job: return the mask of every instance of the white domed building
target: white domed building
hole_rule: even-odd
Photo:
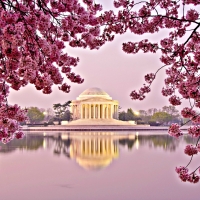
[[[99,88],[94,87],[96,88],[90,88],[86,90],[79,95],[76,100],[72,100],[71,104],[70,105],[70,113],[71,111],[74,120],[67,125],[130,125],[130,123],[118,120],[118,111],[119,103],[117,100],[113,100],[106,92]]]
[[[73,114],[73,118],[74,120],[81,119],[91,119],[89,120],[96,119],[118,119],[118,101],[114,100],[104,91],[99,88],[90,88],[81,93],[77,99],[72,101],[70,109],[71,109],[71,113]]]

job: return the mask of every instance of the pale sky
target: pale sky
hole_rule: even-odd
[[[74,100],[86,89],[93,87],[99,87],[109,94],[114,100],[118,100],[122,110],[126,110],[127,108],[131,108],[136,111],[137,110],[153,108],[161,108],[166,105],[169,105],[168,99],[162,96],[161,90],[164,85],[165,69],[162,69],[153,83],[151,88],[152,92],[148,94],[145,100],[141,101],[133,101],[129,96],[132,90],[136,89],[137,91],[145,82],[144,77],[147,73],[156,72],[156,70],[162,66],[162,64],[159,59],[160,54],[148,54],[140,53],[133,55],[124,53],[122,50],[122,43],[130,41],[139,41],[143,39],[148,39],[151,41],[159,42],[159,39],[167,37],[166,31],[161,30],[158,34],[147,34],[140,36],[129,33],[121,36],[117,35],[113,42],[106,43],[100,50],[93,50],[73,48],[66,46],[66,51],[70,55],[81,58],[77,67],[72,70],[85,79],[84,84],[74,84],[67,81],[67,83],[71,85],[71,92],[67,94],[57,89],[54,85],[52,94],[46,95],[41,92],[36,90],[33,85],[26,86],[19,91],[14,91],[12,90],[8,98],[9,104],[14,104],[16,103],[24,107],[36,106],[40,108],[52,108],[54,103],[64,103],[69,100]],[[112,1],[101,0],[106,8],[107,8],[111,5]]]
[[[105,45],[99,50],[87,50],[67,47],[67,52],[73,56],[78,56],[80,59],[78,66],[73,70],[82,76],[85,80],[83,84],[71,84],[71,92],[67,94],[57,89],[57,86],[53,87],[53,93],[49,95],[46,95],[41,92],[36,90],[33,85],[26,86],[19,91],[11,91],[8,99],[10,104],[14,104],[16,103],[24,107],[36,106],[40,108],[49,108],[55,103],[63,103],[69,100],[74,100],[82,92],[86,89],[93,87],[99,87],[109,94],[112,98],[119,101],[119,105],[124,109],[131,108],[135,110],[144,109],[155,107],[160,108],[168,103],[166,98],[162,97],[161,92],[163,85],[164,70],[161,71],[152,86],[152,91],[144,101],[132,101],[129,96],[132,90],[140,88],[144,82],[144,75],[151,72],[155,72],[158,68],[162,66],[158,54],[145,54],[141,53],[134,55],[126,54],[121,50],[123,42],[127,42],[130,39],[135,40],[143,38],[130,34],[116,37],[114,41]],[[68,80],[67,83],[71,83]]]

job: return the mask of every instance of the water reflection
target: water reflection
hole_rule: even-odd
[[[76,159],[77,163],[81,166],[86,169],[100,169],[107,166],[111,163],[113,159],[118,157],[119,156],[119,152],[118,141],[117,141],[111,137],[92,136],[88,137],[82,137],[73,139],[71,144],[70,147],[70,157]]]
[[[148,146],[150,148],[161,148],[165,151],[175,151],[178,146],[180,142],[190,143],[194,143],[196,141],[188,137],[184,137],[180,140],[175,139],[167,135],[142,135],[138,132],[129,132],[127,133],[123,132],[119,133],[109,132],[79,132],[73,133],[67,132],[69,133],[35,133],[27,134],[25,138],[21,140],[14,140],[7,144],[0,144],[0,153],[9,153],[13,152],[18,149],[22,151],[35,151],[39,149],[43,149],[54,152],[52,153],[58,156],[63,155],[70,159],[75,159],[78,164],[82,167],[86,169],[92,170],[97,169],[101,169],[111,164],[113,160],[118,158],[120,153],[120,148],[127,148],[130,152],[144,146]]]
[[[181,140],[182,139],[175,139],[172,137],[168,135],[159,135],[161,136],[153,135],[149,135],[144,137],[143,136],[139,136],[138,139],[140,141],[140,145],[147,145],[148,143],[148,147],[151,148],[161,148],[166,151],[171,151],[169,152],[175,151],[179,144]]]

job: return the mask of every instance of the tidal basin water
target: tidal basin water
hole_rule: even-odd
[[[184,165],[189,161],[189,157],[184,155],[183,151],[186,144],[196,142],[187,136],[177,140],[167,135],[166,132],[157,132],[123,132],[121,137],[115,136],[114,132],[95,133],[91,132],[75,134],[71,132],[60,133],[56,132],[48,133],[41,132],[27,134],[25,138],[21,140],[15,140],[5,145],[1,144],[0,155],[0,199],[5,200],[100,200],[173,200],[177,199],[186,200],[196,200],[200,199],[200,183],[196,184],[183,183],[178,178],[174,170],[176,166]],[[200,164],[198,156],[194,156],[194,161],[191,166],[192,170]]]

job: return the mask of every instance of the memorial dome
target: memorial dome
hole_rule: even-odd
[[[91,88],[87,89],[81,93],[77,99],[78,100],[89,99],[87,98],[97,97],[106,99],[110,99],[110,100],[112,99],[106,92],[99,88],[95,87],[93,88]]]
[[[80,94],[80,96],[83,95],[108,95],[106,92],[99,88],[95,87],[94,88],[90,88],[85,90],[85,91]]]

